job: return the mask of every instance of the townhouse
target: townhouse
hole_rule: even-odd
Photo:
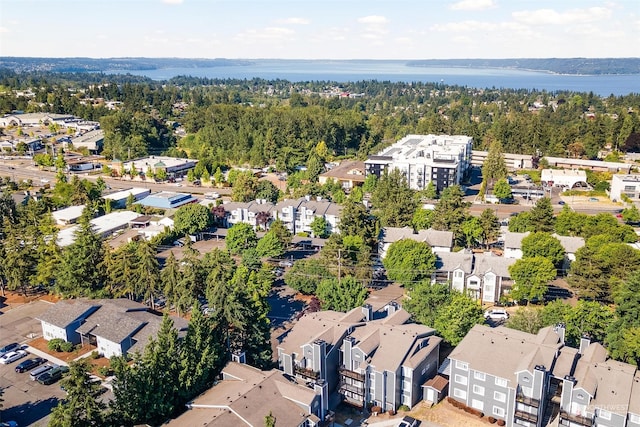
[[[427,243],[435,253],[446,252],[450,252],[453,247],[453,233],[449,231],[441,231],[430,228],[426,230],[415,231],[410,227],[385,227],[381,229],[379,238],[378,253],[382,260],[385,256],[391,244],[403,239],[409,239],[421,242]]]
[[[388,304],[383,312],[374,312],[370,304],[343,314],[331,311],[308,314],[302,317],[289,333],[281,338],[277,353],[279,366],[285,373],[311,382],[321,380],[326,382],[329,395],[359,407],[375,405],[386,411],[395,410],[401,405],[412,407],[422,399],[422,385],[437,372],[441,338],[435,336],[435,330],[422,325],[409,323],[410,315],[393,302]]]
[[[449,396],[458,401],[496,419],[503,420],[507,426],[543,426],[551,422],[555,425],[576,427],[585,426],[640,426],[640,375],[635,366],[608,359],[606,350],[600,343],[593,343],[586,337],[582,339],[578,349],[566,346],[564,340],[564,325],[542,328],[536,335],[502,327],[494,328],[476,324],[449,356]]]

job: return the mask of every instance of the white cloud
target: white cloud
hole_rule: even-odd
[[[295,17],[292,17],[288,18],[275,21],[279,24],[285,24],[302,25],[306,25],[311,24],[309,20],[305,18]]]
[[[237,35],[236,39],[247,42],[255,42],[265,40],[288,40],[296,32],[288,28],[278,27],[267,27],[260,29],[250,29]]]
[[[4,27],[0,27],[0,33],[8,33],[10,32],[8,28]]]
[[[434,25],[430,28],[432,31],[443,32],[461,33],[468,32],[478,32],[511,31],[520,33],[529,32],[530,28],[525,25],[513,22],[497,22],[499,23],[471,20],[464,20],[466,21],[452,22]]]
[[[541,9],[530,11],[529,10],[512,12],[512,16],[516,21],[532,25],[565,25],[579,23],[586,23],[602,21],[611,17],[612,13],[610,9],[602,7],[593,7],[584,9],[573,9],[562,12],[558,12],[552,9]]]
[[[387,18],[383,16],[375,15],[369,15],[371,16],[362,17],[357,19],[358,22],[363,24],[372,25],[380,25],[387,24],[388,22]]]
[[[492,8],[496,7],[495,0],[463,0],[458,2],[451,5],[449,9],[456,10],[461,10],[472,11],[483,10]]]
[[[165,4],[174,5],[179,5],[183,3],[185,1],[183,0],[163,0],[161,1]]]

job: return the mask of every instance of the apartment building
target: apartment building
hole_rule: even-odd
[[[381,259],[385,257],[390,246],[394,243],[403,239],[409,239],[426,243],[432,248],[433,252],[450,252],[453,247],[453,233],[449,231],[443,231],[430,228],[426,230],[422,230],[415,232],[412,227],[383,227],[380,232],[378,248],[378,253]]]
[[[473,141],[472,137],[457,135],[408,135],[376,155],[369,156],[365,163],[366,175],[373,174],[379,177],[386,171],[398,169],[405,175],[410,188],[417,190],[425,189],[429,182],[433,182],[439,192],[449,186],[460,184],[471,167],[472,147]]]
[[[635,202],[640,201],[640,175],[617,175],[612,176],[611,186],[609,195],[611,200],[616,201],[621,201],[623,195]]]
[[[330,395],[356,406],[365,407],[370,403],[379,406],[384,410],[396,410],[401,404],[411,407],[422,400],[422,384],[437,373],[440,339],[435,334],[435,330],[422,325],[409,323],[410,315],[395,303],[389,303],[383,313],[375,313],[369,304],[346,313],[327,311],[305,315],[283,339],[278,347],[278,360],[280,368],[287,374],[311,381],[321,380],[326,382]]]
[[[588,426],[640,426],[640,376],[635,366],[608,359],[606,349],[598,343],[591,343],[588,338],[582,338],[579,349],[565,346],[563,325],[541,329],[536,335],[501,327],[493,328],[477,324],[449,356],[450,367],[449,396],[490,416],[505,421],[507,426],[519,426],[540,427],[551,422],[555,425],[575,427]]]

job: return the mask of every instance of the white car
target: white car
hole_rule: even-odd
[[[6,354],[0,358],[0,363],[3,364],[8,364],[27,356],[27,352],[23,350],[18,350]]]
[[[494,320],[495,321],[506,320],[510,317],[507,311],[503,309],[491,309],[486,311],[485,310],[484,317],[486,319]]]

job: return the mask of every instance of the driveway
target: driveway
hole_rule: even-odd
[[[65,394],[56,384],[45,386],[35,381],[31,381],[28,373],[15,373],[15,367],[20,361],[5,365],[0,365],[0,388],[4,390],[3,400],[3,420],[15,420],[19,426],[46,426],[52,409]],[[13,306],[13,308],[3,307],[0,311],[0,343],[18,342],[24,344],[42,334],[40,322],[35,319],[52,305],[44,301],[34,301],[26,304]],[[35,354],[31,354],[27,357],[35,357]]]

